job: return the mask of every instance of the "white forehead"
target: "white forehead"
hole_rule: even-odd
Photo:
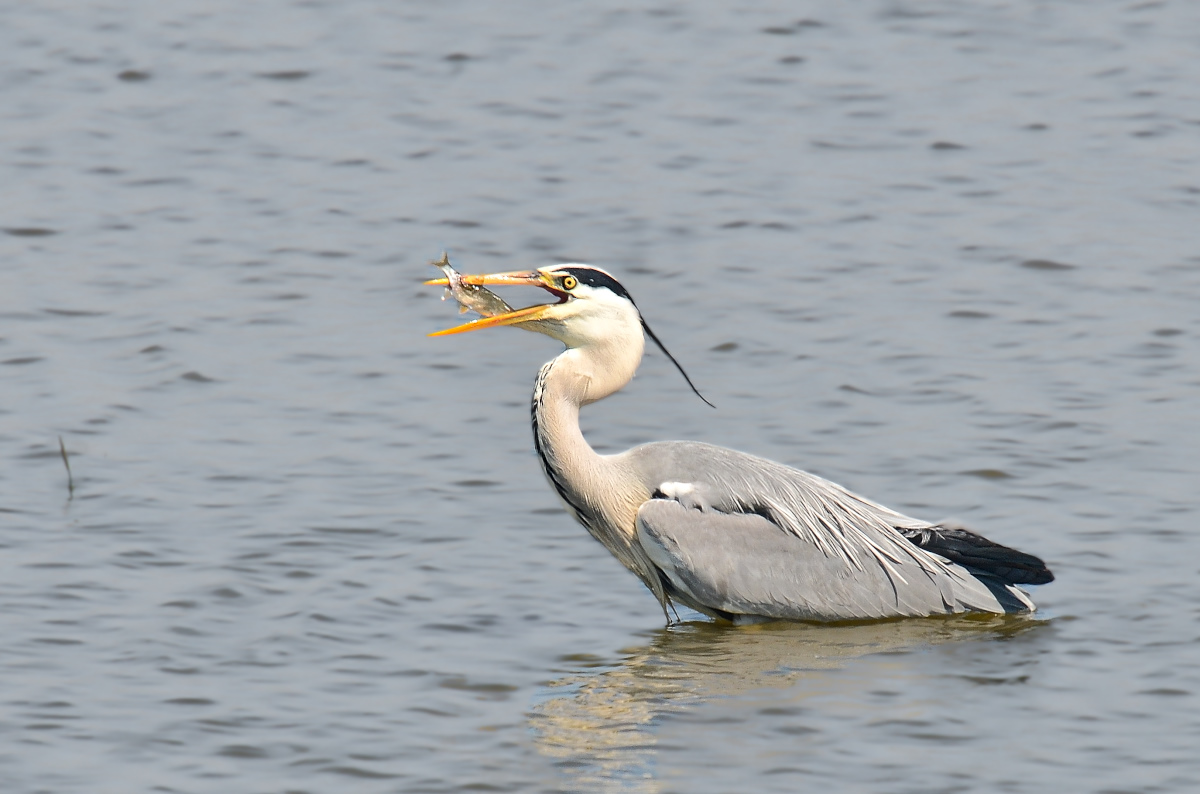
[[[565,269],[578,268],[585,269],[597,272],[609,277],[611,279],[615,280],[611,273],[599,267],[584,263],[562,263],[540,268],[539,271],[547,274],[556,273],[561,270]]]

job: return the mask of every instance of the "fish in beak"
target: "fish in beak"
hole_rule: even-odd
[[[512,307],[492,291],[483,286],[465,284],[461,274],[449,262],[448,256],[444,251],[442,259],[429,263],[445,272],[447,284],[442,300],[452,296],[459,305],[459,314],[464,313],[471,309],[482,317],[489,317],[513,311]]]
[[[479,275],[456,275],[425,281],[425,285],[446,286],[460,303],[478,312],[477,303],[489,309],[496,304],[489,300],[480,302],[478,293],[471,297],[471,290],[484,288],[488,285],[517,286],[536,286],[547,290],[560,299],[557,303],[536,305],[516,310],[504,311],[469,322],[462,325],[428,334],[431,336],[443,336],[492,327],[521,324],[543,319],[549,307],[565,302],[568,294],[553,287],[551,280],[538,270]],[[487,289],[482,289],[506,308],[506,304]],[[434,262],[440,267],[449,263]],[[456,278],[459,286],[456,291]]]

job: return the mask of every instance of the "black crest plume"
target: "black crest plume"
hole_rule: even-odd
[[[605,288],[617,295],[626,298],[637,310],[642,329],[667,357],[682,375],[690,388],[703,402],[715,409],[716,407],[701,394],[680,364],[666,348],[646,322],[629,292],[614,278],[602,271],[589,267],[565,267],[554,269],[560,273],[571,273],[579,282],[592,287]]]
[[[639,317],[642,327],[646,333],[679,371],[693,392],[704,402],[711,407],[715,409],[716,407],[702,395],[692,382],[687,374],[680,364],[666,348],[650,328],[643,318],[641,318],[639,309]]]

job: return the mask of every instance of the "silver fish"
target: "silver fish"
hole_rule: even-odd
[[[505,301],[486,287],[464,283],[461,274],[452,267],[447,254],[443,253],[442,259],[429,263],[445,272],[448,282],[442,300],[452,296],[460,305],[460,314],[470,310],[474,311],[483,317],[489,317],[514,311]]]

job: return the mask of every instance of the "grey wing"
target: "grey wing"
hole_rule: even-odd
[[[946,614],[968,611],[1002,612],[1031,607],[1012,603],[1006,611],[1004,601],[1016,601],[999,582],[991,587],[955,564],[933,572],[914,563],[870,564],[858,568],[791,533],[759,514],[694,509],[671,499],[651,499],[639,509],[637,523],[638,540],[651,560],[665,575],[683,602],[699,609],[736,616],[760,616],[782,619],[829,621]]]

